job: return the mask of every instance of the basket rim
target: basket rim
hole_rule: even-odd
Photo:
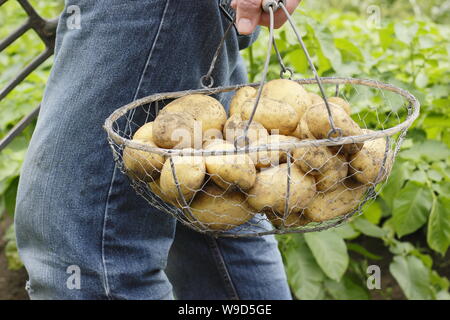
[[[420,104],[417,98],[407,90],[385,83],[376,80],[355,78],[335,77],[324,77],[319,79],[324,83],[329,84],[345,84],[362,85],[382,90],[387,90],[402,96],[409,102],[408,108],[408,114],[405,120],[397,125],[387,129],[374,131],[368,134],[343,137],[332,140],[328,139],[306,140],[301,140],[297,142],[285,142],[243,147],[232,150],[177,149],[168,149],[156,147],[140,142],[133,141],[121,136],[113,130],[113,123],[123,116],[129,111],[149,103],[165,99],[175,99],[190,94],[206,94],[210,95],[216,93],[233,91],[246,86],[257,87],[261,83],[244,84],[229,86],[172,92],[160,93],[153,94],[134,101],[116,109],[105,121],[103,127],[110,139],[119,145],[127,146],[133,149],[140,150],[164,156],[202,156],[235,154],[264,151],[286,151],[293,148],[299,148],[311,146],[340,146],[344,144],[357,143],[373,140],[393,135],[410,127],[414,121],[418,118],[420,111]],[[291,80],[301,84],[316,84],[317,80],[313,78],[303,79]]]

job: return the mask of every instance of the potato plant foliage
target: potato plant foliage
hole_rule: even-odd
[[[437,272],[436,257],[447,255],[450,242],[450,111],[448,85],[450,78],[450,29],[444,1],[438,0],[423,2],[400,0],[358,1],[347,0],[315,3],[306,0],[294,17],[321,76],[343,76],[375,79],[407,89],[420,99],[421,115],[410,131],[394,166],[392,173],[379,198],[368,206],[363,214],[341,228],[304,235],[285,235],[278,238],[292,292],[297,299],[369,299],[372,295],[366,285],[368,265],[381,264],[382,259],[389,259],[388,268],[382,269],[381,273],[391,273],[407,299],[450,299],[448,279]],[[51,58],[0,103],[0,139],[40,102],[51,65]],[[0,214],[14,214],[15,200],[20,168],[34,127],[33,123],[0,154]],[[0,86],[2,87],[44,47],[34,33],[29,31],[0,55]],[[296,77],[312,77],[305,58],[289,28],[282,28],[276,32],[277,44],[288,65],[296,71]],[[267,34],[263,29],[259,41],[243,53],[248,66],[250,82],[258,80],[265,54]],[[0,39],[20,25],[25,17],[17,3],[10,1],[0,9]],[[368,91],[352,95],[353,117],[380,101]],[[62,9],[62,0],[30,1],[46,17],[56,16]],[[14,240],[14,231],[11,227],[4,237],[7,241],[6,252],[11,268],[21,268]],[[370,251],[361,244],[364,238],[372,238],[389,251],[389,256],[382,257]],[[280,70],[274,55],[269,70],[269,79],[276,79]],[[384,112],[396,109],[396,98],[393,94]],[[382,296],[389,298],[389,288],[381,287]],[[376,123],[376,113],[373,118],[367,117],[366,121]],[[381,12],[376,16],[377,5]]]
[[[447,255],[450,242],[450,116],[448,84],[450,79],[449,64],[450,43],[448,39],[450,26],[434,22],[445,21],[445,13],[437,14],[444,1],[432,1],[414,9],[408,1],[375,1],[382,8],[380,20],[374,23],[368,2],[344,1],[329,1],[325,4],[314,4],[309,0],[294,17],[321,76],[342,76],[374,79],[390,83],[412,92],[421,101],[421,115],[409,132],[397,159],[390,178],[382,190],[379,198],[366,208],[365,213],[343,227],[315,234],[279,236],[279,240],[291,289],[297,299],[369,299],[371,294],[366,285],[368,265],[379,265],[381,260],[389,259],[389,268],[380,272],[392,274],[407,299],[450,299],[448,278],[438,274],[432,258]],[[296,78],[312,77],[305,57],[290,30],[285,28],[277,31],[277,44],[288,65],[296,70]],[[257,81],[265,52],[264,39],[245,51],[250,81]],[[359,109],[354,116],[380,101],[368,92],[358,92],[351,104]],[[374,254],[360,244],[367,237],[376,239],[394,257],[381,257]],[[274,55],[271,61],[269,78],[277,78],[280,68]],[[396,97],[392,96],[385,112],[396,109]],[[389,298],[389,288],[381,288],[384,297]],[[260,37],[266,39],[267,35],[263,30]],[[376,113],[371,120],[376,124]]]

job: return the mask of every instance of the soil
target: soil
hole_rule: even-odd
[[[25,290],[25,283],[27,278],[27,274],[24,268],[16,271],[9,270],[7,266],[7,261],[4,252],[5,245],[4,236],[4,232],[12,222],[11,218],[5,214],[0,222],[0,300],[27,300],[28,296]]]
[[[370,252],[382,257],[382,260],[368,260],[368,264],[379,265],[381,272],[381,290],[372,290],[370,291],[372,299],[377,300],[405,300],[406,298],[398,284],[389,271],[389,266],[394,256],[389,252],[388,248],[384,246],[381,240],[365,236],[361,236],[355,241]],[[441,276],[450,279],[450,250],[447,251],[447,255],[443,256],[431,250],[426,243],[426,235],[422,229],[410,235],[401,238],[401,242],[410,242],[423,253],[431,256],[433,260],[433,269]],[[361,258],[361,256],[351,254],[353,258]]]
[[[388,248],[383,245],[382,241],[377,239],[364,236],[360,236],[356,242],[373,254],[383,257],[383,260],[368,260],[368,265],[379,265],[381,272],[381,289],[376,289],[370,290],[371,298],[374,300],[405,300],[406,298],[395,280],[389,271],[389,266],[394,256],[389,252]],[[351,254],[352,258],[358,259],[362,257],[355,254]]]

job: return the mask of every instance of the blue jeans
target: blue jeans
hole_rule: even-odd
[[[200,76],[206,73],[216,47],[230,21],[219,8],[217,0],[156,0],[134,1],[112,0],[69,0],[65,6],[77,5],[81,10],[80,29],[69,28],[71,15],[64,11],[58,27],[54,66],[44,95],[40,116],[23,167],[19,187],[15,220],[19,253],[29,274],[28,291],[32,299],[174,299],[291,299],[276,239],[272,236],[238,239],[217,239],[197,233],[180,225],[172,217],[153,208],[130,187],[128,179],[115,166],[102,124],[113,110],[131,101],[154,93],[198,88]],[[232,30],[213,74],[216,85],[229,85],[247,82],[246,71],[238,49],[250,44],[254,37],[240,37]],[[230,96],[221,96],[222,103],[226,104]]]

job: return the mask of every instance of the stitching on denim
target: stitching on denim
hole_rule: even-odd
[[[101,249],[102,255],[102,262],[104,282],[104,287],[106,296],[108,299],[112,299],[111,295],[110,294],[110,290],[108,278],[108,274],[106,265],[105,250],[105,240],[106,226],[108,214],[108,207],[113,185],[115,179],[116,171],[117,168],[115,164],[113,171],[113,173],[111,179],[105,206],[103,223],[102,234],[102,238]]]
[[[140,79],[133,100],[136,100],[143,81],[143,80],[151,59],[162,28],[169,5],[170,0],[167,0],[161,19],[156,35],[147,58],[147,60],[143,70],[142,71]]]
[[[108,278],[106,263],[104,246],[105,244],[105,235],[108,212],[109,202],[116,174],[117,166],[115,165],[111,179],[107,197],[105,205],[104,214],[104,220],[102,234],[102,261],[104,276],[104,285],[105,293],[108,299],[112,299]],[[169,0],[167,0],[162,16],[161,21],[158,27],[157,33],[154,40],[145,65],[141,73],[140,79],[134,95],[133,100],[136,100],[139,91],[146,71],[148,67],[154,48],[159,37],[160,31],[162,27],[166,13],[168,9]]]
[[[210,247],[213,252],[213,256],[220,273],[222,274],[225,285],[231,295],[230,300],[240,300],[239,296],[233,282],[227,267],[225,263],[223,255],[220,248],[219,244],[216,239],[206,235],[204,235],[207,241],[210,245]]]

